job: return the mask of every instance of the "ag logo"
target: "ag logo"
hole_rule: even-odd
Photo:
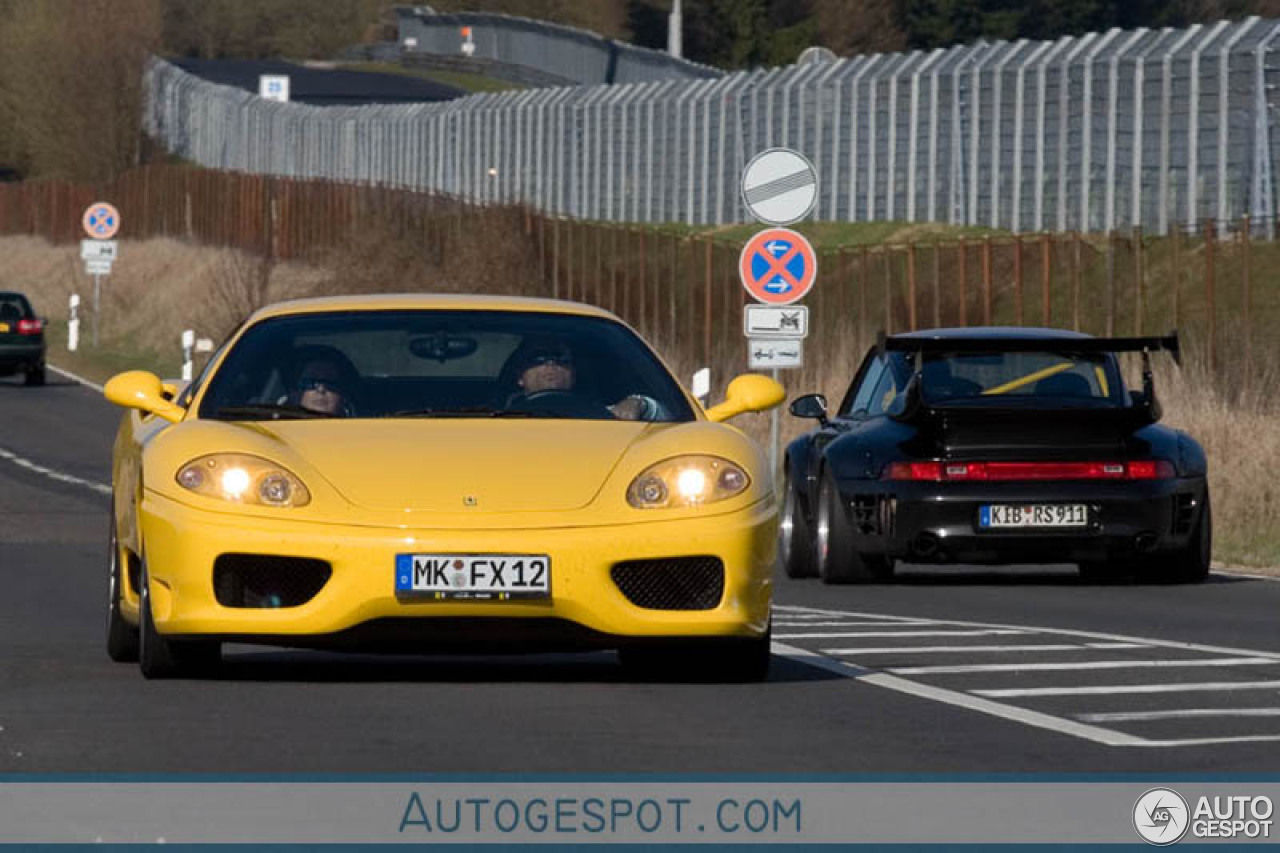
[[[1144,793],[1136,802],[1133,813],[1133,822],[1135,829],[1144,840],[1152,844],[1161,846],[1173,844],[1178,841],[1186,834],[1190,821],[1190,816],[1186,801],[1177,793],[1168,788],[1155,788]]]

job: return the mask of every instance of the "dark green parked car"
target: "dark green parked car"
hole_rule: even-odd
[[[22,374],[27,386],[45,385],[46,375],[46,346],[44,332],[44,321],[36,315],[29,301],[20,293],[0,291],[0,376]]]

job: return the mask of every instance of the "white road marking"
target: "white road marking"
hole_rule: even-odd
[[[930,620],[924,620],[919,622],[905,623],[890,623],[870,621],[843,621],[839,620],[825,621],[801,621],[775,619],[773,623],[774,627],[801,627],[805,628],[814,627],[879,627],[886,628],[904,625],[935,625],[940,623]]]
[[[1220,569],[1214,569],[1211,573],[1224,576],[1275,582],[1280,581],[1280,576],[1276,575],[1268,575]]]
[[[1253,707],[1237,708],[1201,708],[1171,709],[1150,711],[1114,712],[1079,714],[1075,715],[1076,719],[1088,722],[1133,722],[1180,719],[1218,718],[1223,717],[1280,717],[1280,708],[1272,707]]]
[[[1086,695],[1144,694],[1243,690],[1280,689],[1280,681],[1262,681],[1246,682],[1229,682],[1097,685],[1086,686],[984,689],[971,690],[972,694],[993,698],[1034,697]]]
[[[1143,738],[1014,706],[989,701],[964,693],[919,683],[888,674],[869,671],[851,664],[824,657],[815,652],[775,642],[772,647],[774,654],[866,683],[954,706],[965,708],[1031,726],[1078,737],[1111,746],[1139,746],[1148,744]]]
[[[775,653],[850,678],[892,690],[1108,745],[1153,748],[1280,742],[1280,735],[1266,733],[1200,738],[1148,739],[1094,725],[1091,717],[1066,718],[992,700],[996,698],[1044,695],[1097,695],[1132,693],[1175,693],[1187,690],[1215,691],[1280,688],[1280,681],[1248,682],[1218,682],[1207,684],[1115,685],[1078,688],[1033,688],[1013,690],[979,690],[963,692],[923,684],[888,672],[878,672],[805,649],[774,642]],[[1056,636],[1086,641],[1070,644],[1088,650],[1115,648],[1163,648],[1247,658],[1272,663],[1280,662],[1280,653],[1086,631],[1019,625],[1002,625],[954,620],[938,621],[940,626],[1044,635],[1046,639]],[[775,608],[790,615],[812,614],[837,619],[857,618],[911,621],[916,617],[893,617],[883,614],[791,606]],[[825,653],[869,654],[915,652],[926,647],[868,647],[843,649],[827,649]],[[937,651],[957,652],[981,648],[960,645],[933,647]]]
[[[1027,644],[1025,645],[974,645],[866,647],[825,648],[820,650],[823,654],[840,655],[887,654],[948,653],[975,652],[1057,651],[1074,650],[1086,650],[1086,646],[1078,644]]]
[[[93,382],[76,374],[51,364],[46,364],[48,369],[71,380],[96,391],[101,393],[105,390],[102,385]]]
[[[774,634],[779,639],[813,639],[836,638],[875,637],[951,636],[972,636],[1022,634],[1027,632],[1019,629],[991,629],[989,630],[926,630],[846,632],[824,632],[781,634]]]
[[[963,628],[1004,629],[1025,634],[1037,633],[1082,638],[1099,641],[1132,643],[1136,642],[1149,646],[1236,656],[1267,657],[1280,661],[1280,652],[1274,652],[1150,638],[1143,638],[1100,632],[1027,625],[1018,625],[949,620],[941,624]],[[880,618],[884,615],[863,612],[812,610],[834,616],[869,618]],[[915,617],[897,617],[907,619]]]
[[[1278,662],[1269,658],[1209,658],[1201,659],[1104,660],[1088,661],[1038,662],[950,665],[891,668],[886,671],[899,675],[940,675],[1000,672],[1125,669],[1130,668],[1163,668],[1241,666],[1261,665],[1276,666]]]
[[[1132,648],[1146,648],[1144,643],[1090,643],[1088,644],[1029,644],[1007,645],[957,645],[933,646],[862,647],[826,648],[821,650],[824,654],[847,655],[870,654],[887,654],[995,652],[1049,651],[1086,650]]]
[[[98,483],[48,468],[16,454],[4,448],[0,448],[0,459],[4,459],[20,467],[54,480],[91,489],[101,494],[110,495],[112,490],[109,485]]]

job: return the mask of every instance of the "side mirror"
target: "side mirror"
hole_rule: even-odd
[[[796,417],[817,419],[824,426],[829,425],[827,400],[823,394],[808,394],[797,398],[790,404],[789,409],[790,414]]]
[[[745,412],[760,412],[776,407],[785,399],[786,393],[782,385],[773,379],[764,376],[752,374],[744,374],[733,379],[728,385],[725,401],[706,411],[707,417],[714,422],[722,422]]]
[[[104,388],[104,395],[108,401],[125,408],[137,409],[148,414],[153,414],[171,423],[176,423],[181,420],[186,410],[164,397],[164,386],[160,378],[146,371],[130,371],[117,375],[108,381]]]

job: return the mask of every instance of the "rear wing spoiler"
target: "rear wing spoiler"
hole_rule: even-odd
[[[1073,338],[1043,338],[975,337],[941,338],[889,336],[879,332],[876,348],[880,356],[886,352],[925,353],[985,353],[1052,352],[1091,354],[1141,352],[1143,361],[1143,389],[1140,394],[1131,392],[1134,405],[1127,410],[1133,411],[1137,424],[1155,423],[1162,415],[1162,409],[1156,397],[1149,353],[1163,351],[1169,353],[1177,365],[1181,366],[1181,349],[1176,329],[1166,336],[1151,337]],[[902,395],[904,405],[890,416],[897,420],[913,421],[929,414],[931,410],[923,400],[922,379],[922,364],[918,359],[913,366],[913,373]]]
[[[1141,352],[1146,360],[1151,352],[1165,351],[1169,353],[1177,365],[1181,366],[1181,351],[1177,330],[1165,336],[1094,338],[1058,338],[960,337],[942,338],[887,336],[882,332],[877,337],[877,352],[882,355],[887,351],[917,353],[971,353],[1062,352],[1086,354]]]

